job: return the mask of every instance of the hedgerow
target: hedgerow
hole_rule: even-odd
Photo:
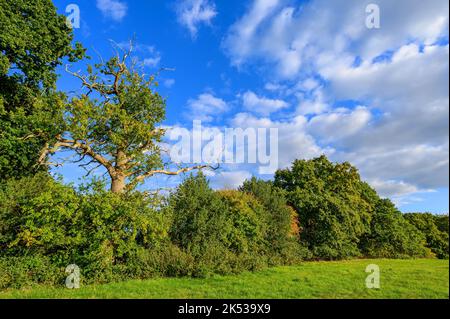
[[[101,283],[135,278],[142,279],[159,276],[182,276],[203,277],[215,274],[232,274],[260,269],[268,266],[293,264],[310,259],[338,259],[358,257],[408,258],[413,257],[431,257],[448,258],[448,225],[440,218],[429,215],[412,214],[404,216],[389,200],[380,198],[368,184],[361,181],[357,171],[348,164],[332,164],[325,157],[308,161],[296,161],[292,168],[276,172],[274,182],[252,179],[244,182],[238,190],[213,190],[204,174],[190,175],[168,196],[152,195],[136,191],[114,193],[105,190],[105,185],[98,181],[76,188],[65,184],[46,173],[39,173],[32,177],[6,181],[0,187],[0,288],[29,286],[35,284],[64,285],[65,267],[70,264],[77,264],[81,271],[82,283]]]

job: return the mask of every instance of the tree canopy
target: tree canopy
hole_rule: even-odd
[[[157,174],[176,175],[189,171],[206,167],[201,165],[189,167],[180,167],[170,170],[170,163],[163,163],[163,150],[160,144],[166,130],[160,127],[161,122],[165,119],[166,101],[156,90],[158,84],[154,75],[146,75],[130,56],[132,48],[104,62],[88,67],[86,75],[71,72],[73,76],[79,79],[84,90],[82,94],[71,99],[61,113],[63,126],[60,132],[53,136],[47,135],[48,142],[41,153],[39,161],[43,164],[56,164],[48,162],[48,156],[62,149],[74,151],[78,157],[75,161],[88,168],[88,174],[93,170],[99,167],[105,169],[111,180],[111,191],[117,193],[132,189],[147,178]]]
[[[76,61],[84,56],[84,50],[80,44],[72,45],[73,35],[71,29],[67,27],[65,16],[57,14],[55,7],[51,0],[38,0],[34,1],[20,0],[12,1],[0,0],[0,153],[0,179],[14,178],[34,174],[40,150],[44,144],[42,136],[32,139],[25,138],[31,132],[53,130],[53,122],[46,120],[52,118],[52,113],[45,115],[41,112],[57,108],[63,98],[63,94],[55,92],[55,85],[57,77],[55,70],[57,66],[62,64],[64,59],[71,61]]]

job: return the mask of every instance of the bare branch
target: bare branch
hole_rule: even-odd
[[[46,160],[49,155],[53,154],[62,148],[72,149],[78,153],[78,155],[82,157],[82,160],[86,156],[90,157],[96,162],[105,167],[110,175],[113,176],[116,174],[116,171],[111,161],[110,161],[101,155],[95,152],[88,144],[82,143],[78,141],[73,140],[65,139],[60,136],[57,136],[57,142],[51,146],[47,142],[41,153],[39,157],[38,163],[42,165],[46,165]]]
[[[199,170],[207,168],[209,169],[216,170],[220,167],[218,166],[214,167],[210,165],[199,165],[195,166],[182,168],[176,171],[162,170],[153,170],[146,173],[135,178],[135,182],[140,182],[149,177],[159,174],[173,176],[188,172],[195,170]]]

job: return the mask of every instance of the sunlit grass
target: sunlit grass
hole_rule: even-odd
[[[180,278],[160,278],[145,280],[133,280],[124,282],[101,285],[84,286],[77,290],[71,290],[64,288],[37,287],[19,290],[9,290],[0,292],[0,298],[162,298],[166,299],[217,298],[449,298],[449,260],[420,259],[416,260],[397,260],[377,259],[375,260],[356,260],[332,262],[306,262],[298,266],[282,267],[276,267],[253,273],[248,272],[234,276],[216,276],[204,279]],[[381,275],[381,289],[367,289],[365,285],[366,266],[370,264],[376,264],[380,267]]]

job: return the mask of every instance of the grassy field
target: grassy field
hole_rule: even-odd
[[[184,298],[188,299],[193,298],[449,298],[449,262],[442,260],[392,260],[378,259],[376,260],[357,260],[333,262],[306,262],[298,266],[284,267],[277,267],[253,273],[246,273],[235,276],[217,276],[205,279],[175,278],[160,278],[141,281],[137,280],[103,285],[84,286],[77,290],[71,290],[63,288],[36,287],[29,289],[0,291],[0,298],[162,298],[166,299]],[[366,276],[365,269],[368,264],[377,264],[380,268],[380,289],[367,289],[365,285]]]

